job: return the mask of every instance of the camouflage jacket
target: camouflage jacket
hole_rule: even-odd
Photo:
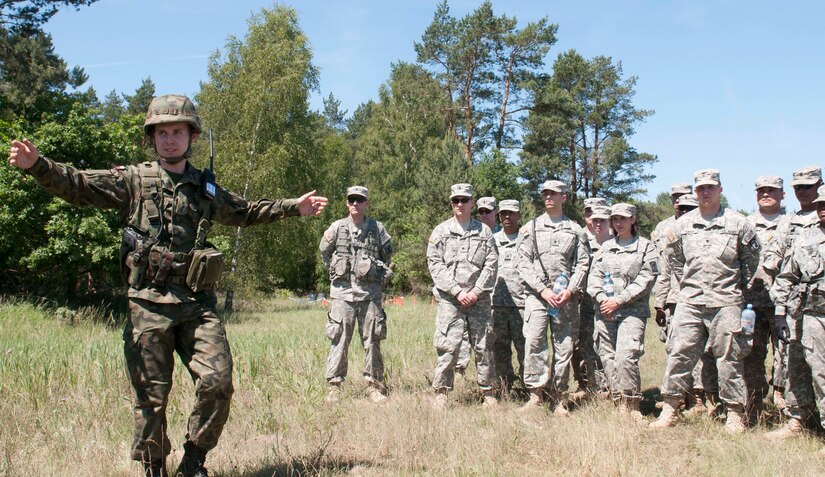
[[[771,242],[765,245],[764,257],[762,266],[768,274],[775,277],[779,272],[785,256],[787,252],[791,247],[795,238],[805,229],[819,227],[819,220],[816,211],[809,212],[799,212],[792,214],[787,214],[783,215],[775,231],[775,237]]]
[[[650,240],[654,245],[660,257],[660,272],[656,279],[652,292],[654,299],[654,307],[664,309],[667,305],[676,303],[679,289],[676,283],[667,258],[667,232],[672,227],[676,220],[675,216],[671,216],[666,219],[658,223],[651,234]]]
[[[488,227],[475,219],[471,219],[466,232],[453,216],[435,227],[429,238],[427,253],[428,267],[434,283],[435,293],[442,292],[454,298],[462,291],[473,292],[478,296],[492,292],[496,279],[498,255],[492,233]]]
[[[519,256],[518,268],[521,276],[530,292],[539,295],[546,287],[551,287],[556,278],[563,273],[567,274],[569,279],[568,288],[574,295],[582,290],[590,262],[590,247],[583,228],[565,216],[556,223],[545,213],[523,226],[520,230],[518,250]]]
[[[705,220],[698,209],[686,213],[676,221],[667,235],[670,265],[679,286],[678,302],[707,307],[743,306],[743,288],[753,276],[759,263],[761,244],[754,228],[743,215],[730,209],[720,208],[718,214],[709,220]]]
[[[821,227],[807,227],[801,231],[785,256],[781,271],[777,276],[771,289],[770,294],[776,306],[776,315],[784,315],[797,312],[789,308],[796,307],[801,302],[802,311],[808,313],[825,314],[825,230]]]
[[[189,253],[194,246],[198,224],[202,216],[206,199],[202,198],[200,187],[201,171],[189,164],[176,184],[157,161],[146,166],[161,169],[162,189],[155,194],[159,217],[149,217],[141,197],[141,179],[137,166],[123,166],[108,170],[82,170],[41,157],[28,172],[49,192],[75,205],[90,205],[101,208],[119,209],[121,222],[124,226],[131,222],[147,225],[155,222],[159,231],[158,246],[177,253]],[[300,215],[295,199],[249,201],[219,187],[211,205],[211,220],[224,225],[245,227],[250,225],[269,223],[284,217]],[[158,303],[179,303],[197,301],[198,297],[184,284],[169,284],[162,286],[147,284],[137,289],[129,288],[128,296]]]
[[[588,285],[587,292],[598,304],[608,298],[604,291],[603,280],[606,271],[610,273],[615,287],[614,298],[620,306],[615,315],[616,317],[632,316],[643,318],[650,316],[649,299],[652,286],[656,276],[659,272],[659,259],[657,251],[651,242],[641,237],[635,237],[633,241],[626,245],[619,244],[615,238],[609,240],[603,243],[599,252],[594,255],[592,265],[588,277]]]
[[[754,226],[762,246],[762,251],[760,255],[760,263],[753,277],[745,291],[745,301],[755,307],[769,307],[774,305],[769,295],[769,291],[772,285],[776,271],[772,273],[770,268],[764,267],[766,255],[770,249],[778,246],[773,243],[779,239],[777,231],[779,225],[786,222],[786,214],[782,213],[775,221],[769,221],[758,211],[747,216],[747,220]]]
[[[498,232],[494,233],[494,237],[498,253],[498,270],[492,304],[495,306],[524,307],[525,291],[524,284],[518,272],[517,263],[518,259],[517,244],[518,233],[509,238],[502,229]]]
[[[331,281],[330,296],[337,299],[353,301],[380,300],[382,295],[382,282],[389,268],[393,251],[390,237],[382,223],[370,218],[358,226],[347,217],[333,222],[323,235],[319,247],[323,261],[329,273]]]

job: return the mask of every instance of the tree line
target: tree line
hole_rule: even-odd
[[[371,189],[370,214],[383,222],[393,238],[395,247],[393,290],[425,293],[432,287],[425,259],[426,241],[433,227],[449,215],[448,193],[451,183],[473,182],[478,195],[521,200],[525,220],[543,209],[537,186],[547,179],[560,179],[571,185],[566,214],[580,219],[581,199],[596,196],[637,203],[647,231],[672,212],[666,193],[649,203],[641,199],[657,156],[634,149],[631,142],[636,128],[654,113],[633,105],[637,78],[625,75],[620,62],[605,56],[587,58],[574,50],[553,52],[559,27],[546,17],[521,25],[516,18],[496,14],[489,0],[463,17],[452,16],[447,0],[441,1],[421,38],[414,42],[416,62],[394,62],[389,78],[378,87],[376,98],[358,106],[350,115],[330,92],[321,111],[311,111],[308,97],[319,89],[319,72],[295,11],[281,4],[252,15],[244,37],[231,36],[209,59],[208,77],[194,98],[204,125],[214,130],[216,172],[220,185],[249,199],[291,197],[316,187],[332,201],[320,220],[292,221],[246,230],[215,226],[209,238],[230,260],[222,284],[231,291],[326,290],[329,284],[316,247],[328,223],[346,214],[344,190],[355,183]],[[111,91],[101,100],[92,87],[81,89],[88,78],[80,67],[69,68],[57,54],[42,26],[60,5],[80,8],[97,0],[39,0],[23,10],[13,1],[0,6],[0,139],[8,144],[11,138],[25,136],[36,142],[45,156],[82,168],[109,168],[153,159],[153,152],[143,146],[140,127],[147,105],[156,92],[150,76],[131,94]],[[58,299],[70,299],[96,292],[119,290],[119,216],[113,211],[72,206],[43,192],[33,180],[4,163],[0,168],[0,293],[27,292]],[[193,163],[201,167],[208,165],[208,146],[194,147]]]

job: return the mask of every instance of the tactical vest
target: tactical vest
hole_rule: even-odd
[[[330,273],[332,280],[342,279],[348,277],[351,271],[355,271],[356,279],[368,282],[383,280],[384,266],[381,246],[379,242],[377,221],[367,217],[367,235],[366,240],[353,240],[350,233],[349,220],[340,220],[336,236],[336,243],[331,265]]]

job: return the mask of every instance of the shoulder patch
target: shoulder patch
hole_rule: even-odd
[[[429,243],[433,245],[437,244],[440,240],[441,239],[440,235],[435,232],[432,232],[429,238]]]
[[[650,260],[652,261],[648,262],[649,267],[653,273],[654,275],[658,275],[660,272],[659,273],[658,261],[656,260]]]
[[[121,171],[125,171],[127,168],[127,167],[123,165],[120,165],[115,167],[115,170]]]
[[[332,231],[333,230],[328,229],[324,234],[323,236],[325,241],[329,243],[330,243],[333,241],[334,235]]]

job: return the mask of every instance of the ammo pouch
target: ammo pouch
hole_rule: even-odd
[[[373,266],[373,261],[369,257],[363,256],[356,262],[355,269],[355,275],[357,280],[364,282],[371,282],[375,281],[377,273],[376,272],[376,267]]]
[[[336,254],[333,257],[332,263],[330,265],[329,274],[332,281],[348,277],[350,272],[350,263],[349,256]]]
[[[213,290],[220,278],[224,267],[224,257],[222,253],[216,249],[211,247],[209,248],[193,250],[191,260],[186,277],[186,284],[193,292],[197,292],[205,290]]]

